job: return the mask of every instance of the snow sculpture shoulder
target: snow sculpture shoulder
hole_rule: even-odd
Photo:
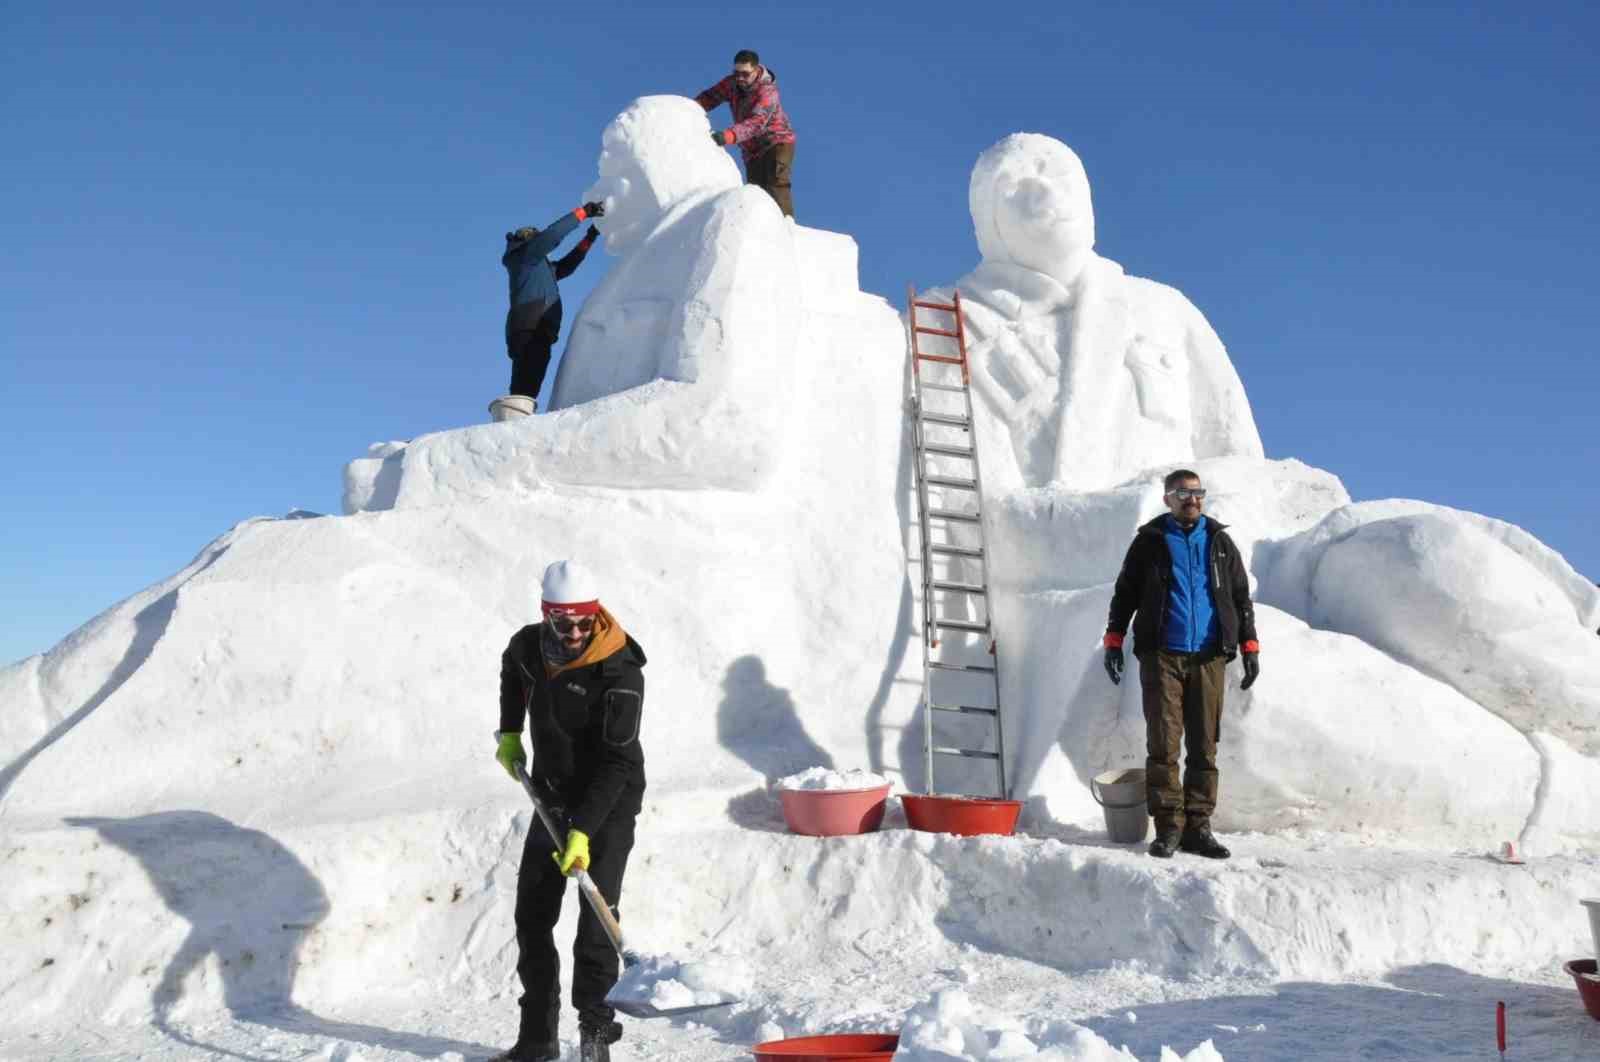
[[[983,263],[957,284],[966,302],[976,387],[982,402],[1009,434],[1011,463],[1001,459],[1001,485],[1099,489],[1113,486],[1146,469],[1220,455],[1263,456],[1262,447],[1244,389],[1222,344],[1199,311],[1176,289],[1124,274],[1119,265],[1094,253],[1095,227],[1088,179],[1080,160],[1064,143],[1044,135],[1021,133],[1006,137],[981,155],[970,178],[969,203]]]

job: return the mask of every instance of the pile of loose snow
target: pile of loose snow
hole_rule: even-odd
[[[678,960],[666,955],[640,954],[631,956],[609,998],[614,1004],[643,1003],[663,1011],[736,1002],[751,991],[751,979],[746,963],[735,955],[707,955],[691,960]]]
[[[819,765],[780,779],[776,784],[776,788],[782,790],[815,790],[848,791],[872,789],[892,785],[891,780],[878,774],[857,768],[839,771]]]

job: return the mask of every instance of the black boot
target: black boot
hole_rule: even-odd
[[[1149,847],[1148,851],[1151,856],[1164,859],[1171,858],[1179,846],[1179,831],[1177,827],[1158,827],[1156,838]]]
[[[580,1021],[580,1043],[579,1058],[580,1062],[610,1062],[609,1045],[620,1039],[622,1034],[622,1027],[620,1023],[613,1021],[597,1024]]]
[[[1231,854],[1230,850],[1219,842],[1212,833],[1208,823],[1202,823],[1195,826],[1186,826],[1178,846],[1182,851],[1212,859],[1228,859]]]

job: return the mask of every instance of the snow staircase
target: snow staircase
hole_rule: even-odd
[[[982,493],[963,318],[958,290],[949,304],[919,299],[913,285],[908,291],[913,463],[917,497],[923,615],[925,789],[936,794],[935,763],[940,757],[992,760],[999,798],[1009,798],[999,694],[999,662],[993,625],[982,509]],[[950,318],[950,327],[931,327],[919,322],[918,310]],[[923,337],[933,337],[934,344],[949,353],[930,353],[922,347]],[[936,726],[957,717],[965,717],[964,722]]]

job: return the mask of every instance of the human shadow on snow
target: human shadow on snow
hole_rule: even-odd
[[[173,1040],[227,1057],[252,1058],[196,1041],[171,1023],[172,1011],[183,995],[185,979],[214,955],[221,977],[225,1005],[233,1018],[299,1035],[345,1041],[431,1057],[453,1051],[472,1057],[490,1054],[491,1048],[450,1039],[324,1018],[291,1000],[299,955],[331,908],[321,883],[289,849],[261,830],[241,827],[220,816],[203,811],[181,810],[128,818],[78,817],[65,819],[68,825],[96,830],[105,841],[136,858],[167,907],[191,928],[153,990],[154,1024]]]
[[[787,691],[768,682],[763,661],[751,653],[734,660],[726,672],[722,683],[724,694],[718,710],[718,738],[723,746],[737,755],[770,781],[814,766],[833,767],[833,757],[809,736],[796,711],[793,699]]]
[[[1600,1057],[1600,1024],[1586,1015],[1571,984],[1559,988],[1479,976],[1442,963],[1402,967],[1385,976],[1383,985],[1289,982],[1277,985],[1269,995],[1242,995],[1114,1007],[1103,1015],[1078,1020],[1115,1046],[1125,1046],[1140,1058],[1157,1058],[1163,1043],[1184,1054],[1208,1038],[1229,1062],[1272,1062],[1300,1058],[1396,1059],[1499,1058],[1495,1038],[1496,1003],[1507,1003],[1508,1057],[1525,1062],[1551,1062]]]

